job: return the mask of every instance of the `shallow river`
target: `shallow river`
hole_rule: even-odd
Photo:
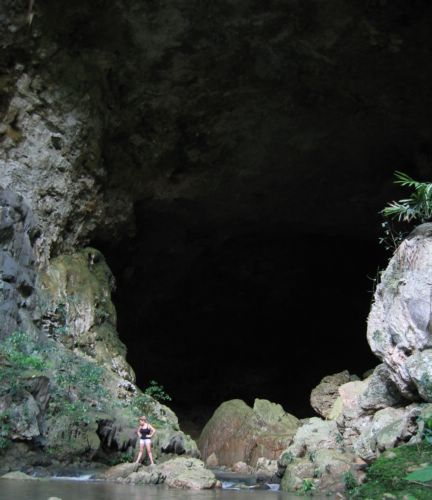
[[[22,481],[2,479],[0,483],[0,500],[47,500],[51,497],[56,497],[65,500],[179,500],[187,499],[196,500],[292,500],[300,498],[283,492],[275,491],[232,490],[224,489],[201,491],[190,491],[170,489],[164,486],[136,486],[94,481],[50,480],[33,480]]]

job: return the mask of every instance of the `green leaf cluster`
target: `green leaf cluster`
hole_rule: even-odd
[[[149,385],[145,390],[144,393],[145,394],[160,402],[167,401],[171,401],[172,398],[166,393],[164,387],[154,380],[150,380]]]
[[[414,189],[409,198],[391,202],[381,212],[384,217],[396,219],[400,222],[409,222],[416,220],[422,223],[432,220],[432,183],[428,182],[420,182],[413,179],[406,174],[400,171],[396,171],[395,174],[396,179],[395,183],[404,187],[408,187]]]

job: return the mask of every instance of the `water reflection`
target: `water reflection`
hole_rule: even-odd
[[[22,481],[2,479],[0,483],[0,500],[46,500],[50,497],[55,497],[65,500],[176,500],[184,499],[199,500],[292,500],[300,498],[283,492],[261,491],[235,491],[219,490],[197,491],[170,489],[164,486],[148,486],[126,485],[102,482],[84,482],[56,480],[34,480]]]

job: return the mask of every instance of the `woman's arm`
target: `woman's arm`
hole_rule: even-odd
[[[148,424],[149,427],[151,431],[151,434],[149,434],[150,439],[156,432],[156,429],[150,424]]]

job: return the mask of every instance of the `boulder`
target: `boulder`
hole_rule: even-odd
[[[403,398],[391,377],[390,369],[384,363],[377,366],[369,377],[366,379],[367,385],[363,392],[359,397],[359,404],[361,408],[368,412],[372,413],[380,409],[396,405],[402,403]]]
[[[113,481],[128,484],[158,484],[164,481],[163,475],[154,467],[146,467],[140,464],[132,463],[123,463],[109,468],[102,474],[101,478],[109,481]]]
[[[314,453],[321,449],[326,448],[336,449],[341,446],[342,441],[342,437],[339,432],[335,421],[326,421],[316,417],[312,417],[302,426],[298,430],[293,439],[293,443],[283,452],[279,461],[283,465],[287,466],[291,458],[301,458]]]
[[[338,387],[350,381],[350,376],[349,371],[345,370],[341,372],[331,375],[325,376],[320,382],[311,392],[310,401],[312,407],[319,415],[325,418],[329,418],[332,409],[335,402],[339,395]]]
[[[278,465],[277,460],[272,460],[262,457],[260,457],[257,461],[255,469],[255,474],[257,478],[257,481],[262,482],[269,482],[271,483],[280,482],[280,477],[277,476],[278,470]]]
[[[431,334],[432,314],[431,306],[432,284],[432,223],[419,225],[399,246],[382,275],[374,296],[374,301],[368,318],[367,337],[372,350],[388,367],[388,376],[405,398],[412,400],[422,399],[432,402],[432,390],[430,390],[431,358],[432,338]]]
[[[303,426],[299,428],[295,436],[292,445],[287,448],[281,456],[278,462],[278,474],[281,478],[281,490],[296,492],[300,490],[304,493],[306,488],[323,493],[334,492],[332,493],[343,492],[344,488],[344,475],[350,471],[359,481],[363,474],[358,468],[355,455],[341,434],[335,421],[325,420],[315,417],[306,421]]]
[[[353,442],[354,450],[358,456],[367,461],[372,460],[385,451],[407,442],[417,434],[419,429],[417,418],[423,414],[426,406],[430,412],[430,405],[419,405],[413,404],[403,408],[394,408],[390,407],[377,411],[367,426],[362,431],[357,439]]]
[[[168,461],[167,461],[157,466],[157,469],[164,478],[164,482],[169,486],[175,488],[190,489],[197,490],[214,488],[216,485],[216,477],[210,470],[206,469],[204,464],[201,460],[194,458],[179,457]]]
[[[263,457],[274,460],[278,458],[281,452],[289,446],[300,422],[293,416],[285,412],[281,406],[265,400],[256,399],[253,409],[240,400],[232,400],[221,404],[204,428],[198,441],[198,446],[204,461],[214,453],[219,465],[232,466],[237,462],[244,462],[249,465],[255,466],[259,457]]]
[[[219,466],[219,463],[215,453],[212,453],[206,460],[206,466],[210,468],[215,468]]]
[[[22,480],[34,480],[37,479],[29,475],[19,471],[12,471],[1,476],[1,479],[5,479]]]

